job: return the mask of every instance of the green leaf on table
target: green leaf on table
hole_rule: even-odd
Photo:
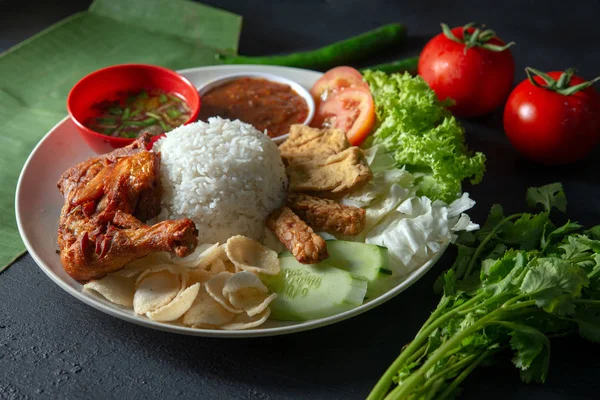
[[[231,54],[237,54],[239,37],[242,18],[237,15],[227,11],[211,7],[191,1],[173,1],[157,0],[129,1],[125,2],[121,0],[97,0],[88,8],[91,13],[105,16],[117,21],[163,34],[176,36],[195,45],[218,49]]]
[[[25,251],[15,223],[14,196],[18,175],[28,155],[43,135],[66,115],[66,98],[72,86],[86,74],[106,66],[125,63],[148,63],[176,69],[216,64],[216,54],[236,51],[241,24],[241,16],[193,2],[180,0],[96,0],[86,12],[79,13],[65,19],[0,55],[0,150],[0,181],[4,183],[0,188],[0,271]]]
[[[530,187],[527,191],[526,200],[529,207],[534,207],[538,204],[542,205],[545,212],[550,212],[552,208],[556,208],[563,213],[566,212],[567,200],[561,183],[553,183],[539,187]]]

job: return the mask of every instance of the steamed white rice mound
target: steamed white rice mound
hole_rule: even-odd
[[[199,233],[199,243],[225,242],[230,236],[242,235],[258,240],[262,240],[265,229],[265,218],[284,203],[288,183],[283,163],[277,146],[269,137],[252,126],[238,120],[232,121],[219,118],[209,118],[208,123],[197,122],[174,129],[156,143],[153,150],[161,152],[161,180],[163,191],[159,220],[189,218],[195,222]]]

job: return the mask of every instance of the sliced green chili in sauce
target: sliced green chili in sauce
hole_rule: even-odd
[[[187,122],[192,114],[188,104],[176,94],[159,89],[143,89],[133,92],[121,92],[117,93],[114,100],[104,100],[94,104],[92,108],[95,116],[87,119],[84,125],[96,132],[104,134],[108,136],[124,138],[136,138],[145,133],[153,135],[159,135],[167,132]]]

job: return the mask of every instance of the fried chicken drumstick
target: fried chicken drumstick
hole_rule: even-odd
[[[183,257],[193,252],[197,244],[197,232],[194,222],[188,219],[162,221],[152,226],[147,225],[142,222],[159,214],[161,190],[159,172],[161,155],[144,149],[150,137],[143,137],[130,145],[107,154],[92,158],[76,165],[65,172],[58,183],[58,188],[66,199],[59,218],[58,239],[61,260],[66,272],[76,280],[83,281],[100,278],[111,272],[121,269],[125,264],[154,252],[167,251]]]

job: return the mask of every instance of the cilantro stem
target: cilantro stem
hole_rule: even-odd
[[[512,298],[505,303],[504,304],[503,306],[506,307],[524,298],[529,297],[529,294],[522,294]]]
[[[417,360],[426,353],[426,352],[428,348],[429,344],[425,346],[422,346],[416,351],[406,360],[406,364],[408,365]]]
[[[593,260],[593,256],[591,255],[586,255],[584,256],[576,257],[572,259],[568,259],[568,261],[575,264],[585,261],[589,261]]]
[[[437,393],[441,385],[444,383],[445,379],[442,377],[441,377],[436,380],[435,380],[431,391],[430,391],[425,399],[426,400],[432,400]]]
[[[478,358],[478,354],[476,353],[462,359],[462,360],[455,362],[455,363],[432,376],[431,376],[423,386],[422,390],[428,389],[438,378],[442,378],[443,376],[447,376],[454,372],[454,371],[459,370],[470,363],[475,359]]]
[[[499,302],[501,298],[507,295],[512,295],[512,293],[501,293],[501,294],[493,296],[486,300],[482,303],[472,307],[466,310],[462,310],[460,313],[461,315],[465,315],[478,309],[480,309],[494,303]]]
[[[415,352],[427,341],[430,334],[438,327],[459,313],[463,309],[468,307],[486,297],[486,292],[475,296],[466,302],[431,321],[429,326],[418,333],[410,344],[402,351],[398,357],[388,368],[374,387],[366,400],[373,400],[380,399],[384,397],[393,381],[393,378],[410,357]],[[432,316],[436,313],[434,312]]]
[[[408,378],[391,391],[384,399],[405,399],[418,384],[423,380],[425,375],[434,365],[447,356],[447,352],[455,347],[470,335],[484,328],[488,321],[492,320],[496,317],[498,310],[495,310],[464,330],[457,333],[444,343],[435,351],[431,355],[424,364]]]
[[[444,296],[440,302],[435,310],[431,313],[429,317],[415,336],[415,337],[419,336],[424,329],[441,314],[444,312],[446,307],[449,302],[450,299],[448,297]]]
[[[454,380],[442,393],[439,398],[441,400],[445,399],[452,394],[470,373],[486,358],[497,350],[490,350],[488,349],[476,358],[473,363],[463,370],[459,376],[454,379]]]
[[[476,261],[487,244],[493,237],[500,228],[506,223],[514,219],[521,217],[524,213],[518,213],[507,217],[500,221],[489,233],[481,242],[474,253],[470,261],[466,270],[465,276],[470,276],[471,273]]]
[[[424,377],[427,371],[448,355],[448,352],[461,343],[466,338],[470,335],[484,328],[501,315],[506,312],[520,309],[532,306],[536,304],[535,300],[529,300],[520,303],[511,305],[507,307],[503,306],[489,313],[467,328],[457,333],[432,353],[425,363],[408,378],[390,392],[385,399],[403,399],[407,397],[415,387]],[[477,295],[472,300],[481,295]]]

